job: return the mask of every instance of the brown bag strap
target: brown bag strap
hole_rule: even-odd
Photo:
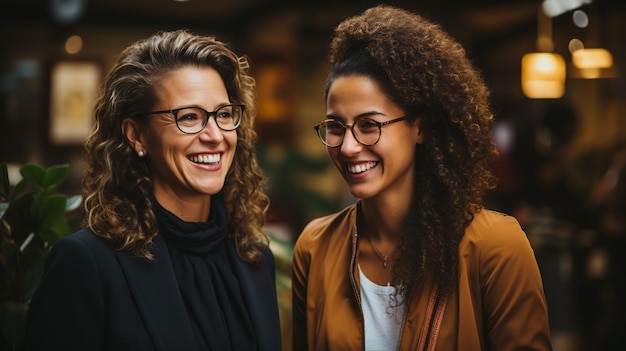
[[[444,314],[447,301],[447,296],[441,296],[438,292],[437,286],[432,291],[427,308],[418,343],[417,351],[434,351]]]

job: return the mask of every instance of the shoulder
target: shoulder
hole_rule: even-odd
[[[263,257],[263,259],[261,265],[273,267],[275,261],[275,257],[273,251],[269,245],[265,244],[260,244],[262,245],[260,249],[262,253]]]
[[[93,232],[89,228],[84,228],[62,239],[55,243],[53,247],[58,247],[79,249],[81,248],[92,251],[97,250],[109,251],[114,252],[106,243],[103,239],[99,237]]]
[[[259,276],[273,275],[275,268],[275,258],[273,252],[268,244],[263,243],[259,243],[257,248],[262,256],[258,262],[252,262],[242,259],[237,252],[236,246],[232,243],[228,245],[227,254],[230,258],[231,263],[233,266],[240,274],[245,272],[246,275],[250,275],[250,277]]]
[[[88,228],[84,228],[60,240],[59,242],[74,242],[75,244],[80,243],[87,246],[92,247],[99,247],[104,246],[108,247],[102,239],[98,237],[95,233]]]
[[[459,246],[460,254],[463,260],[477,264],[484,269],[502,267],[509,264],[521,265],[536,264],[534,252],[526,235],[515,217],[496,211],[484,209],[476,213],[473,220],[467,228]]]
[[[485,209],[476,213],[472,221],[466,229],[464,239],[462,240],[480,243],[483,245],[498,245],[514,243],[520,241],[523,243],[528,242],[526,235],[515,217],[501,212]]]
[[[111,268],[118,266],[115,251],[110,248],[98,237],[88,229],[84,229],[61,239],[52,246],[46,261],[45,269],[41,284],[44,288],[55,292],[58,286],[66,286],[97,286],[101,280],[116,275],[119,270]]]
[[[478,300],[480,309],[474,316],[482,316],[485,332],[489,339],[488,343],[496,349],[526,348],[541,349],[549,342],[547,312],[541,276],[533,250],[525,234],[515,217],[494,211],[484,210],[478,212],[466,231],[466,235],[459,246],[461,263],[460,276],[460,294],[464,300],[471,304]]]
[[[107,258],[114,259],[115,255],[115,251],[108,246],[102,239],[97,236],[89,229],[83,229],[62,239],[52,246],[49,257],[50,265],[53,261],[57,263],[66,262],[69,264],[77,264],[78,261],[84,264],[88,263],[95,264],[95,262],[106,262]]]

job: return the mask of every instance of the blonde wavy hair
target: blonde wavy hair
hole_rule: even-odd
[[[234,238],[237,251],[242,260],[253,263],[260,262],[268,239],[262,230],[270,200],[264,191],[265,180],[256,160],[254,146],[256,139],[253,123],[256,112],[254,79],[248,75],[249,65],[246,58],[237,56],[227,45],[210,36],[201,36],[185,30],[159,32],[150,37],[136,42],[125,49],[106,78],[96,104],[94,129],[86,141],[85,148],[88,159],[87,174],[83,182],[83,191],[87,213],[85,225],[115,249],[138,258],[152,259],[152,241],[158,233],[158,224],[152,205],[152,180],[147,164],[139,158],[123,134],[121,126],[123,120],[130,117],[142,123],[146,120],[145,114],[158,102],[154,84],[170,71],[186,66],[211,67],[218,71],[224,82],[231,102],[246,105],[241,124],[236,131],[238,138],[234,161],[228,174],[221,194],[228,212],[231,234]]]

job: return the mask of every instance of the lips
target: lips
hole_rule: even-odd
[[[357,174],[362,173],[374,167],[379,163],[377,162],[367,162],[365,163],[348,165],[348,171],[353,174]]]
[[[217,153],[218,154],[205,154],[188,156],[187,158],[191,161],[195,163],[202,164],[214,164],[219,163],[219,162],[221,158],[221,154]]]

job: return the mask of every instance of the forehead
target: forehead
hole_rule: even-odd
[[[391,100],[387,96],[378,83],[374,80],[365,76],[352,75],[339,77],[333,81],[329,88],[326,104],[327,110],[327,114],[332,115],[346,119],[350,119],[368,112],[376,111],[383,115],[387,115],[394,116],[402,114],[402,109]]]
[[[329,87],[328,96],[328,101],[330,104],[331,100],[340,99],[344,97],[368,97],[380,95],[384,95],[383,91],[378,83],[370,77],[357,75],[350,75],[348,76],[342,76],[335,79]]]
[[[228,103],[228,96],[225,85],[219,73],[214,68],[207,66],[205,67],[185,66],[170,71],[163,76],[156,85],[157,96],[163,101],[175,102],[179,105],[188,104],[196,104],[200,101],[210,102],[210,105]]]

